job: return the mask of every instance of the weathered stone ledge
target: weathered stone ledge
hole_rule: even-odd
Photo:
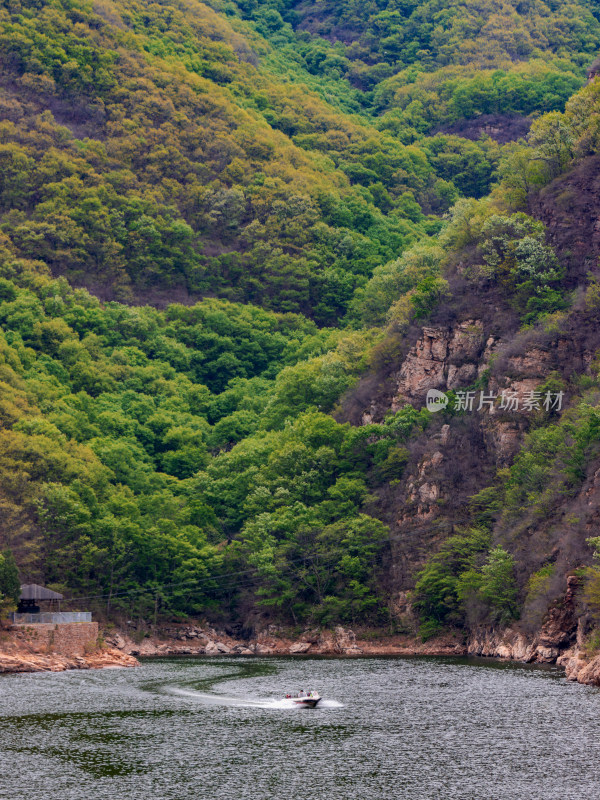
[[[411,636],[381,636],[373,639],[357,636],[353,631],[339,626],[332,630],[308,630],[297,638],[289,638],[277,627],[271,626],[249,642],[238,640],[212,628],[186,626],[168,631],[168,635],[147,637],[137,644],[129,635],[114,633],[106,637],[106,646],[89,646],[87,652],[73,646],[74,652],[61,652],[47,642],[47,632],[32,632],[32,626],[26,632],[14,630],[4,634],[4,641],[0,643],[0,673],[56,672],[73,669],[131,667],[139,664],[138,657],[181,655],[204,656],[234,655],[257,656],[300,656],[305,655],[342,656],[478,656],[527,663],[554,663],[564,668],[567,680],[600,687],[600,654],[594,657],[587,655],[579,636],[568,648],[557,646],[557,641],[551,641],[547,629],[529,639],[521,632],[510,629],[499,631],[483,631],[471,637],[467,643],[450,634],[423,642]]]
[[[498,631],[492,630],[483,630],[471,636],[467,648],[470,655],[506,659],[528,663],[541,663],[556,664],[564,669],[568,680],[577,681],[583,684],[600,686],[600,654],[589,653],[586,646],[589,634],[593,626],[588,614],[578,613],[577,607],[578,579],[572,575],[567,578],[567,586],[564,598],[550,607],[539,630],[535,634],[528,637],[521,631],[509,628]]]
[[[473,637],[468,643],[467,652],[470,655],[516,661],[523,663],[538,663],[555,664],[564,669],[567,680],[589,685],[600,686],[600,654],[591,655],[586,652],[584,639],[579,635],[569,647],[562,647],[554,641],[548,641],[542,632],[529,639],[519,632],[509,629],[499,632],[488,632]]]

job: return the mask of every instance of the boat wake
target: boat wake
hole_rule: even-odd
[[[165,687],[164,690],[169,693],[181,697],[186,697],[206,705],[213,705],[243,708],[256,708],[270,710],[287,710],[292,709],[296,710],[300,707],[291,699],[284,698],[280,699],[255,699],[235,697],[197,691],[176,687]],[[335,700],[321,700],[316,709],[329,708],[344,708],[343,704]]]
[[[296,709],[300,707],[295,703],[293,699],[288,699],[284,698],[279,700],[270,700],[260,701],[263,708],[288,709],[292,708]],[[343,704],[335,700],[329,700],[321,699],[316,709],[329,708],[344,708]]]

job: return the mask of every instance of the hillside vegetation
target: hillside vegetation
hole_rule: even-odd
[[[424,635],[446,625],[510,621],[539,596],[553,596],[552,562],[544,551],[530,559],[518,528],[534,507],[551,516],[565,493],[579,491],[596,456],[596,373],[542,376],[553,386],[570,388],[569,411],[528,420],[519,456],[492,477],[492,454],[484,473],[464,473],[457,495],[477,495],[459,519],[440,509],[447,535],[432,560],[411,556],[410,574],[398,579],[395,525],[409,499],[406,482],[440,425],[417,402],[351,422],[369,406],[368,385],[385,395],[422,326],[467,317],[469,303],[491,303],[504,339],[571,333],[597,324],[597,264],[575,269],[564,246],[536,216],[536,197],[580,161],[598,153],[599,85],[583,87],[585,68],[600,48],[596,3],[257,2],[14,0],[0,4],[0,547],[14,552],[23,578],[47,583],[109,616],[204,615],[252,626],[262,617],[297,624],[344,622],[401,625],[391,599],[411,588]],[[483,116],[501,129],[507,119],[525,118],[526,141],[503,136],[469,139],[443,130]],[[592,551],[579,530],[576,567],[591,563]],[[448,411],[446,425],[463,425]]]

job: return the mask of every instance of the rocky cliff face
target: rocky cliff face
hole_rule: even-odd
[[[554,663],[565,657],[581,653],[584,645],[587,622],[584,617],[579,617],[577,611],[577,593],[578,581],[573,575],[567,579],[567,589],[563,598],[549,608],[539,632],[529,636],[517,628],[510,628],[503,630],[481,630],[473,633],[468,642],[468,652],[473,655],[506,658],[527,662]]]
[[[479,406],[479,393],[474,391],[469,412],[443,422],[432,414],[431,422],[423,436],[411,444],[411,457],[403,479],[394,489],[381,492],[372,512],[384,518],[392,530],[393,581],[398,592],[411,588],[414,576],[425,559],[454,528],[464,520],[469,497],[492,482],[497,469],[509,463],[518,451],[528,426],[527,414],[507,413],[488,403]],[[554,353],[533,345],[521,352],[510,353],[514,343],[489,327],[482,318],[469,318],[444,326],[424,326],[397,372],[390,377],[391,391],[386,401],[373,402],[362,412],[365,424],[409,403],[422,408],[430,388],[445,392],[467,390],[486,374],[486,394],[499,395],[503,390],[522,403],[526,393],[536,389],[555,364]]]
[[[567,679],[588,685],[600,685],[600,653],[589,653],[587,646],[588,635],[592,626],[589,617],[578,608],[578,579],[571,575],[567,580],[567,589],[563,598],[550,607],[541,628],[534,636],[528,636],[518,629],[510,628],[501,631],[487,630],[475,632],[470,638],[467,645],[468,653],[472,655],[508,659],[530,663],[552,663],[564,668]]]
[[[429,326],[423,327],[421,335],[404,361],[396,378],[396,393],[392,401],[391,409],[395,411],[407,402],[418,400],[423,401],[429,389],[436,389],[444,391],[472,384],[485,368],[495,342],[494,336],[490,336],[486,343],[483,321],[476,319],[468,319],[448,327]]]
[[[566,271],[564,291],[573,291],[571,309],[555,323],[522,330],[506,299],[486,286],[479,292],[468,288],[461,263],[457,267],[450,299],[422,325],[411,327],[402,346],[403,355],[391,369],[365,381],[355,393],[362,406],[350,419],[368,424],[409,403],[423,409],[429,390],[461,392],[475,391],[471,409],[451,417],[433,414],[424,433],[407,444],[410,456],[402,479],[378,491],[369,512],[386,521],[392,532],[390,591],[392,608],[398,617],[411,616],[407,593],[414,585],[415,575],[440,544],[460,526],[470,524],[469,499],[478,492],[493,484],[499,471],[511,465],[522,446],[527,432],[540,423],[540,415],[524,401],[550,380],[564,389],[564,404],[555,422],[574,399],[581,397],[581,386],[597,375],[600,349],[600,309],[584,299],[590,273],[600,279],[600,203],[600,157],[593,156],[531,198],[530,213],[546,223],[548,238]],[[543,626],[535,635],[528,631],[481,631],[474,633],[468,645],[470,653],[563,663],[571,675],[596,675],[583,648],[583,612],[570,609],[572,586],[565,595],[559,584],[577,568],[590,563],[591,551],[585,540],[600,531],[600,455],[592,449],[586,455],[579,482],[556,498],[546,516],[528,517],[526,512],[517,533],[494,530],[494,537],[528,562],[518,575],[524,593],[527,576],[544,564],[555,564],[556,582]],[[490,396],[512,398],[512,403],[479,403],[479,390]]]
[[[407,402],[422,408],[428,389],[465,391],[485,374],[485,389],[475,391],[471,410],[445,420],[432,414],[431,423],[417,441],[410,443],[411,457],[402,480],[394,487],[381,491],[371,511],[386,520],[392,531],[392,607],[403,609],[407,590],[413,587],[416,573],[456,526],[469,523],[468,502],[475,493],[493,483],[497,470],[511,464],[534,420],[535,409],[527,410],[525,400],[551,375],[557,376],[568,386],[574,375],[589,374],[595,354],[582,316],[569,322],[573,336],[564,331],[547,334],[527,332],[511,338],[488,329],[483,319],[471,318],[446,326],[424,326],[394,377],[388,407],[372,405],[365,409],[366,419],[381,418],[389,409],[396,410]],[[577,493],[565,495],[551,517],[535,520],[522,531],[520,547],[528,549],[539,564],[551,561],[566,575],[592,555],[585,538],[596,535],[600,521],[600,465],[590,461],[586,478]],[[498,637],[496,633],[479,646],[475,638],[470,646],[473,653],[503,656],[513,649],[514,658],[524,658],[523,636]],[[555,660],[563,654],[564,644],[551,643],[549,621],[537,640],[528,639],[527,648],[534,646],[534,658]],[[515,402],[519,412],[492,403],[478,407],[479,391],[497,398],[503,393]],[[564,519],[578,519],[577,532],[570,521],[565,529]],[[551,607],[549,620],[556,613]],[[559,624],[565,629],[565,619]]]

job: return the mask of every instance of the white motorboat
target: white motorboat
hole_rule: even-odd
[[[315,708],[322,698],[318,693],[313,691],[306,693],[302,691],[295,696],[287,695],[287,699],[291,699],[294,704],[302,707]]]

